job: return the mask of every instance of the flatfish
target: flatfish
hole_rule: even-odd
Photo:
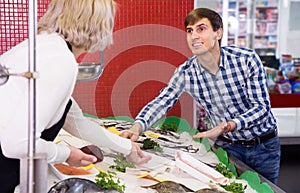
[[[171,181],[165,181],[149,186],[141,186],[144,188],[149,188],[154,189],[159,193],[180,193],[193,192],[192,190],[181,184]]]
[[[195,193],[226,193],[226,192],[215,189],[205,188],[203,189],[201,189],[194,192]]]

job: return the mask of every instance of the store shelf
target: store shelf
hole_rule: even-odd
[[[255,26],[254,43],[253,41],[254,48],[277,48],[278,15],[278,4],[279,0],[259,0],[254,3],[256,3],[255,17],[256,21]],[[229,21],[228,45],[236,45],[241,47],[245,47],[247,42],[247,26],[249,25],[247,22],[247,0],[230,0],[229,3],[228,15],[234,17],[238,22],[237,28],[234,30],[230,30],[232,27],[230,19]]]

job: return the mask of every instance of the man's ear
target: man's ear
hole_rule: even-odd
[[[219,28],[217,31],[217,40],[218,40],[222,39],[223,33],[223,28]]]

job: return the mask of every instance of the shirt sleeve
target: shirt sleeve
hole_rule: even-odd
[[[29,131],[35,134],[36,153],[46,154],[47,162],[60,162],[64,161],[68,158],[70,151],[68,147],[64,145],[46,141],[40,138],[41,132],[57,122],[61,118],[66,104],[71,95],[76,80],[77,64],[73,54],[68,50],[64,41],[59,36],[50,36],[46,35],[46,37],[38,37],[37,51],[39,50],[37,57],[37,71],[40,75],[36,80],[36,90],[35,94],[36,104],[35,131]],[[28,151],[29,125],[33,126],[28,114],[29,110],[28,97],[28,80],[25,78],[12,76],[7,83],[2,89],[3,96],[0,96],[3,104],[1,107],[0,114],[8,112],[1,129],[1,147],[5,156],[11,158],[15,158],[20,159],[27,155]],[[27,41],[25,41],[4,54],[1,58],[1,63],[8,66],[12,72],[25,72],[28,68],[25,58],[28,54],[27,49]],[[1,123],[3,118],[0,118]]]
[[[266,121],[269,117],[268,113],[269,113],[271,108],[269,95],[268,91],[265,71],[263,65],[260,60],[258,55],[253,51],[247,62],[249,76],[248,85],[248,99],[251,104],[251,108],[247,110],[244,114],[232,120],[236,123],[236,129],[248,128],[257,125],[261,124]]]
[[[90,120],[83,115],[82,111],[79,106],[73,98],[71,108],[67,116],[65,124],[63,128],[68,132],[73,135],[81,139],[88,141],[93,144],[99,146],[106,147],[116,152],[123,153],[121,154],[127,155],[131,153],[132,145],[130,140],[125,138],[120,137],[108,131],[97,123]]]

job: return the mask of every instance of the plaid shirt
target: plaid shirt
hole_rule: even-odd
[[[183,64],[178,67],[166,87],[161,90],[158,96],[144,107],[136,118],[136,121],[142,123],[144,128],[148,128],[168,112],[168,111],[176,102],[183,92],[185,92],[192,96],[197,103],[206,110],[207,114],[211,120],[213,127],[219,124],[223,121],[234,121],[236,124],[236,130],[223,135],[234,140],[249,140],[268,132],[273,131],[276,127],[276,121],[271,111],[270,101],[267,86],[265,70],[258,56],[253,50],[242,48],[228,46],[221,48],[221,57],[218,71],[215,76],[203,68],[198,61],[196,56],[191,57]]]

